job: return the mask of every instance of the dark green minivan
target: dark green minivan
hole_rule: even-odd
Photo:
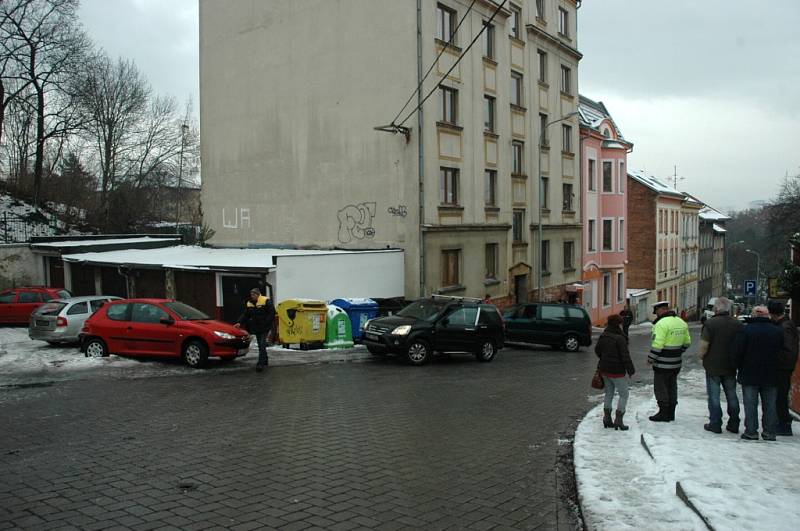
[[[554,303],[526,303],[510,307],[504,313],[504,320],[506,324],[506,340],[512,342],[516,341],[522,342],[548,345],[571,352],[575,352],[582,346],[590,346],[592,341],[592,329],[590,317],[584,308],[580,306]]]

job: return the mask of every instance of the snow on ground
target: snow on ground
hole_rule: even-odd
[[[30,204],[4,193],[0,193],[0,211],[11,216],[11,220],[0,217],[0,240],[7,242],[24,242],[33,236],[52,236],[57,233],[82,234],[75,230],[66,230],[66,225],[51,213],[37,208]],[[64,205],[53,205],[56,211],[64,211]],[[18,217],[29,221],[21,222],[15,221]],[[7,221],[8,225],[3,224]]]
[[[130,358],[113,355],[105,358],[86,358],[75,345],[51,346],[45,342],[32,340],[28,337],[26,327],[0,327],[0,388],[34,383],[85,378],[98,376],[126,378],[139,378],[165,376],[207,374],[207,372],[188,368],[178,359]],[[370,355],[362,345],[351,349],[302,351],[273,347],[268,348],[271,366],[283,366],[316,363],[328,363],[372,359]],[[254,367],[258,355],[257,348],[254,342],[247,356],[240,358],[231,365],[222,365],[212,357],[209,363],[209,371],[228,371]]]
[[[602,403],[591,410],[578,427],[575,439],[575,468],[583,514],[589,529],[707,529],[706,525],[676,494],[676,482],[680,483],[689,500],[715,529],[796,529],[800,516],[800,437],[779,437],[777,442],[745,441],[732,433],[715,434],[705,431],[702,425],[708,421],[704,371],[696,370],[683,374],[679,380],[679,402],[674,423],[652,423],[647,417],[657,410],[651,385],[632,390],[625,421],[631,427],[626,433],[602,427]],[[642,437],[653,456],[652,460],[641,442]]]

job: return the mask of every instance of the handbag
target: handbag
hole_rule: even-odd
[[[591,387],[600,390],[604,389],[604,381],[600,372],[597,368],[591,382]]]

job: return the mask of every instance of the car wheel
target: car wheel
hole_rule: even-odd
[[[109,353],[106,345],[104,341],[98,338],[91,338],[87,343],[85,349],[85,357],[108,357]]]
[[[573,334],[568,334],[564,339],[563,348],[568,352],[574,352],[578,351],[580,345],[577,336]]]
[[[368,345],[366,349],[370,352],[369,353],[375,356],[383,356],[387,354],[387,353],[386,349],[379,347]]]
[[[491,362],[494,358],[496,354],[497,350],[494,344],[491,340],[487,339],[481,342],[478,350],[476,353],[476,357],[478,361],[483,362]]]
[[[182,356],[184,361],[190,368],[201,368],[205,366],[208,358],[208,350],[205,344],[198,340],[191,340],[184,345]]]
[[[431,357],[431,349],[429,344],[425,341],[420,339],[416,339],[409,344],[406,355],[408,362],[413,365],[423,365],[429,362]]]

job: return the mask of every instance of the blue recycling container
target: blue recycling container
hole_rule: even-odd
[[[347,313],[350,319],[352,327],[352,335],[354,340],[360,339],[362,335],[362,329],[365,323],[370,319],[377,317],[378,311],[378,304],[374,300],[366,298],[344,298],[331,301],[330,304],[339,307]]]

